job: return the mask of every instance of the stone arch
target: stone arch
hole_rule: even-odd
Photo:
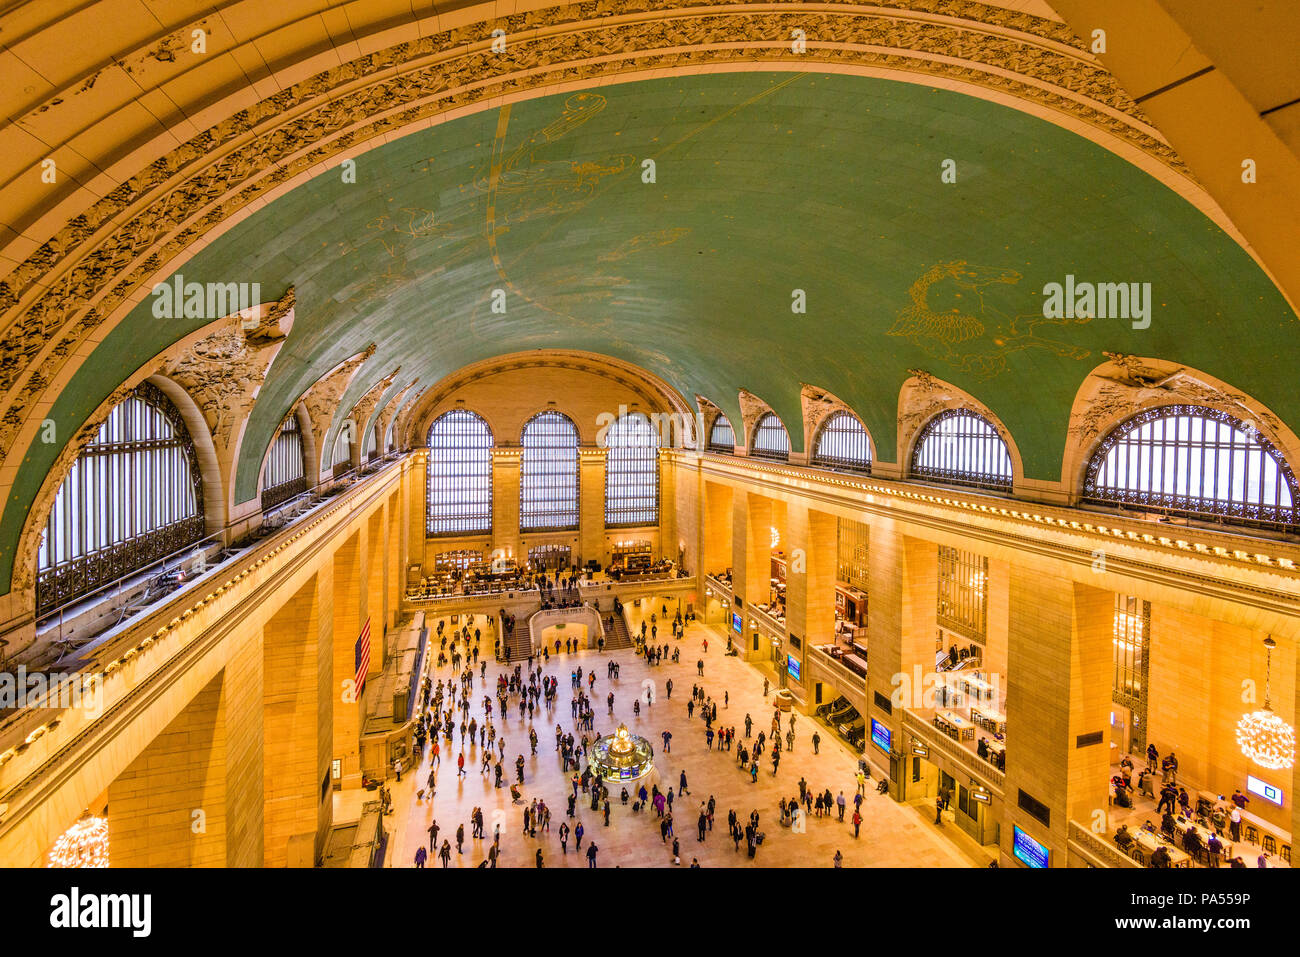
[[[952,409],[966,409],[977,413],[993,425],[1006,447],[1012,463],[1013,490],[1018,492],[1025,482],[1022,456],[1014,437],[997,414],[972,394],[923,370],[913,369],[909,378],[905,380],[900,390],[897,437],[897,465],[900,477],[905,478],[909,476],[916,445],[925,426],[939,413]]]
[[[864,420],[850,405],[826,390],[806,383],[801,383],[801,396],[802,422],[804,440],[804,447],[808,462],[812,464],[816,451],[816,446],[825,425],[836,413],[843,412],[849,414],[861,425],[868,438],[870,445],[871,459],[873,466],[878,456],[878,446]]]
[[[1259,401],[1211,375],[1176,362],[1116,353],[1105,353],[1108,361],[1094,368],[1079,386],[1071,411],[1066,445],[1063,455],[1061,481],[1072,505],[1080,502],[1086,472],[1095,451],[1110,432],[1137,413],[1160,406],[1181,405],[1203,406],[1233,415],[1254,428],[1278,450],[1294,470],[1300,470],[1300,437],[1278,416]]]

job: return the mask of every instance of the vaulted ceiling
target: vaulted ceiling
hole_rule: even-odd
[[[0,195],[10,226],[0,303],[9,322],[1,381],[8,405],[0,431],[8,496],[0,526],[0,563],[12,560],[12,543],[60,446],[35,441],[42,420],[70,437],[128,375],[215,317],[158,320],[148,289],[179,274],[188,282],[259,283],[266,301],[294,288],[295,321],[260,390],[243,438],[234,501],[253,498],[263,453],[282,417],[324,374],[374,345],[338,405],[383,408],[418,379],[424,389],[471,363],[531,349],[583,349],[640,366],[686,396],[702,393],[739,422],[739,390],[756,393],[792,425],[799,421],[802,382],[827,389],[855,409],[887,459],[894,447],[899,387],[918,368],[977,395],[1014,434],[1029,478],[1058,479],[1071,404],[1083,378],[1111,352],[1160,357],[1197,368],[1252,395],[1297,429],[1300,404],[1287,380],[1300,363],[1297,317],[1277,284],[1276,262],[1253,247],[1137,104],[1050,9],[936,2],[771,11],[733,2],[721,13],[685,5],[668,20],[634,4],[533,7],[498,21],[463,10],[415,30],[396,8],[387,21],[366,3],[367,29],[340,27],[338,7],[320,15],[326,38],[312,46],[308,16],[250,39],[233,3],[220,15],[192,17],[232,49],[206,68],[234,59],[247,77],[201,90],[183,47],[134,43],[152,56],[118,56],[88,83],[69,75],[10,104],[10,176]],[[1044,284],[1078,282],[1151,283],[1150,327],[1119,319],[1043,320]],[[27,142],[60,139],[70,156],[75,186],[55,188],[42,216],[16,199],[21,176],[35,177],[41,151]],[[129,124],[133,105],[148,109],[170,137],[121,128],[110,142],[110,117]],[[172,9],[162,35],[185,38],[192,23]],[[491,29],[506,29],[509,50],[493,61]],[[67,113],[76,96],[95,98],[91,112]],[[808,34],[807,50],[791,52],[793,30]],[[131,82],[160,93],[129,97]],[[192,107],[167,115],[183,92]],[[237,52],[259,49],[260,67]]]

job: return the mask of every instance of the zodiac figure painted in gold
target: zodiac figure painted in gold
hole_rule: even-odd
[[[1005,371],[1010,353],[1029,348],[1043,348],[1062,358],[1082,359],[1090,355],[1087,349],[1037,333],[1038,326],[1089,323],[1089,317],[1074,319],[1048,318],[1039,313],[1006,317],[984,301],[984,288],[993,285],[1015,285],[1023,276],[1014,269],[973,265],[963,260],[949,260],[933,265],[909,287],[909,304],[900,310],[888,334],[908,339],[932,358],[942,360],[979,379],[988,379]],[[946,295],[949,302],[935,301]]]

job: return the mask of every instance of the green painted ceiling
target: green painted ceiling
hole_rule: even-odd
[[[689,395],[701,392],[738,420],[737,390],[751,389],[793,426],[799,422],[801,381],[828,389],[857,410],[887,459],[894,456],[897,393],[910,368],[921,367],[972,392],[1001,417],[1018,441],[1028,478],[1058,480],[1070,405],[1082,379],[1106,350],[1164,357],[1200,368],[1263,400],[1294,427],[1300,412],[1288,375],[1300,366],[1296,318],[1256,264],[1205,216],[1157,181],[1084,138],[1015,110],[957,93],[892,81],[831,75],[750,72],[644,81],[530,100],[414,133],[359,157],[355,185],[333,171],[301,186],[229,231],[180,268],[186,280],[260,282],[268,299],[296,285],[297,319],[255,406],[236,484],[239,501],[253,497],[262,453],[291,403],[330,367],[374,342],[379,348],[343,399],[345,409],[398,364],[403,369],[383,402],[417,375],[426,386],[469,362],[531,348],[582,348],[637,363]],[[146,302],[111,334],[53,407],[61,435],[70,435],[124,376],[204,321],[154,321]],[[1086,281],[1151,282],[1155,306],[1150,329],[1136,330],[1122,319],[1037,327],[1036,335],[1069,343],[1061,351],[1032,345],[1026,317],[1041,316],[1042,287],[1071,273]],[[35,445],[4,517],[3,545],[10,556],[20,520],[58,449]],[[986,331],[957,343],[939,315],[955,310],[980,317]],[[793,289],[807,291],[807,314],[791,313]],[[506,289],[506,314],[491,312],[492,290]],[[940,181],[943,160],[956,160],[957,184]],[[925,285],[924,314],[903,315]],[[656,160],[656,183],[643,183],[644,159]]]

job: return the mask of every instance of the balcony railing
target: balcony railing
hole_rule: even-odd
[[[820,646],[810,646],[812,660],[835,677],[842,688],[851,689],[865,694],[867,677],[859,675],[841,662],[837,660]]]
[[[1069,824],[1069,839],[1081,853],[1098,861],[1102,866],[1118,868],[1142,868],[1141,864],[1121,852],[1105,840],[1097,836],[1079,822],[1071,820]]]
[[[941,732],[930,723],[909,709],[903,711],[903,723],[906,730],[980,780],[1000,797],[1005,785],[1005,774],[970,750]]]

